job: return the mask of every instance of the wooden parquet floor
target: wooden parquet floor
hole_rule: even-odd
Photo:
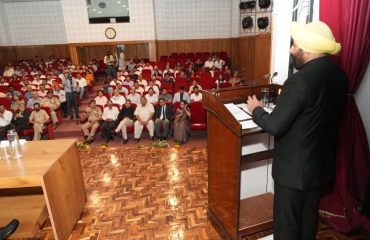
[[[149,240],[153,239],[166,240],[180,240],[221,239],[216,231],[207,219],[206,213],[207,201],[207,156],[205,148],[186,147],[162,149],[147,147],[139,149],[134,145],[126,147],[109,148],[101,151],[97,146],[81,152],[81,160],[87,193],[88,200],[79,220],[70,236],[70,240],[80,239],[93,240],[119,240],[132,239]],[[332,230],[329,226],[320,224],[319,240],[338,240],[351,239],[362,240],[369,239],[362,232],[358,231],[346,236]],[[40,234],[38,239],[53,239],[49,222]],[[255,239],[271,234],[272,230],[245,238],[246,239]]]

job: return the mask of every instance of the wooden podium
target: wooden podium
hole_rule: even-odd
[[[259,85],[257,86],[239,87],[222,89],[215,93],[207,91],[203,91],[203,105],[207,111],[208,143],[208,218],[223,237],[227,239],[240,239],[244,236],[272,228],[273,224],[272,217],[273,198],[272,187],[272,179],[270,179],[270,192],[263,185],[263,190],[260,188],[248,194],[244,183],[247,182],[252,187],[255,183],[253,178],[248,180],[242,180],[244,175],[245,177],[253,164],[258,164],[269,159],[266,166],[267,170],[271,169],[271,159],[273,155],[273,137],[263,131],[259,127],[247,129],[242,129],[241,125],[231,113],[224,105],[227,103],[246,103],[247,97],[255,94],[258,98],[261,94],[261,88],[269,87],[272,92],[277,93],[281,86],[277,85]],[[271,177],[271,172],[265,172],[261,177],[261,172],[254,175],[265,180],[267,175]],[[258,147],[251,151],[250,149],[257,145],[262,147]]]

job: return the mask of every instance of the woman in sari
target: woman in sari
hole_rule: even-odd
[[[189,134],[189,118],[191,115],[190,110],[187,105],[187,101],[181,101],[179,107],[176,111],[175,113],[174,126],[174,140],[182,144],[186,142],[187,142]]]

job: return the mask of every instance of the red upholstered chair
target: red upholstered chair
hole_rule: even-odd
[[[8,91],[8,86],[2,86],[4,85],[0,86],[0,92],[4,93],[5,95]]]
[[[168,60],[168,56],[160,56],[160,61],[163,62],[167,62]]]
[[[162,89],[166,89],[169,93],[170,90],[172,94],[174,87],[175,86],[171,83],[167,83],[163,82],[161,86]]]
[[[191,113],[191,120],[190,129],[193,131],[206,131],[207,129],[207,118],[206,111],[203,106],[202,102],[191,102],[189,105],[189,106]]]
[[[143,77],[143,79],[147,80],[151,79],[152,71],[149,69],[143,69],[141,73]]]
[[[177,102],[173,104],[173,113],[174,115],[177,109],[180,105],[180,102]]]
[[[4,105],[6,109],[10,109],[11,101],[8,97],[0,97],[0,104]]]
[[[184,87],[185,91],[189,90],[188,89],[188,85],[187,83],[175,82],[174,88],[174,92],[179,92],[180,88],[183,87]]]

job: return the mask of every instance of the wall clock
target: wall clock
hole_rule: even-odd
[[[114,39],[116,36],[116,32],[114,28],[110,27],[106,28],[105,32],[105,36],[109,39]]]

